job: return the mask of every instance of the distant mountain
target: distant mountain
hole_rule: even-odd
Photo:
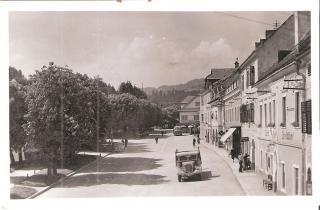
[[[160,91],[160,90],[165,93],[169,91],[176,90],[183,90],[188,92],[189,91],[195,91],[195,90],[199,91],[199,90],[204,88],[204,79],[194,79],[187,82],[188,83],[173,85],[164,85],[157,88],[151,87],[147,87],[142,90],[148,95],[152,95],[152,91]]]
[[[178,104],[186,97],[190,95],[195,95],[199,93],[204,87],[204,79],[196,79],[192,80],[187,82],[188,83],[173,85],[165,85],[158,87],[160,88],[148,87],[143,89],[143,90],[147,95],[149,100],[162,106],[166,107],[174,104]]]

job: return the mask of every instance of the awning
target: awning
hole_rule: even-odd
[[[239,141],[244,142],[249,141],[249,137],[241,137],[241,140]]]
[[[221,137],[220,141],[224,143],[233,133],[236,129],[237,128],[229,128],[229,130]]]

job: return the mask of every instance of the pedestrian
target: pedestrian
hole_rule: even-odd
[[[231,153],[230,151],[231,155],[231,157],[234,163],[235,153],[234,149],[231,149]]]
[[[197,140],[198,144],[200,144],[200,139],[198,135]]]
[[[195,146],[196,140],[197,139],[193,138],[193,146]]]
[[[240,154],[239,161],[239,172],[242,173],[243,171],[243,159],[242,154]]]
[[[128,139],[126,137],[125,139],[125,149],[127,147],[128,143]]]
[[[244,170],[248,169],[249,165],[248,167],[248,159],[249,155],[246,153],[243,158],[244,160]]]
[[[158,142],[158,137],[155,137],[155,141],[157,145]]]

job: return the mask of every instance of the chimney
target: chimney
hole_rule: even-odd
[[[235,68],[238,68],[239,66],[238,58],[236,58],[236,60],[234,64],[235,64]]]
[[[266,39],[267,39],[277,30],[266,30],[265,33]]]
[[[260,43],[263,44],[264,43],[266,39],[260,39]]]
[[[255,42],[255,48],[259,47],[260,43],[261,42]]]

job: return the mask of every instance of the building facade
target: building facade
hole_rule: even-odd
[[[241,109],[242,127],[242,138],[248,138],[248,151],[251,155],[256,167],[256,171],[272,177],[273,185],[273,189],[289,195],[304,195],[307,191],[307,183],[312,182],[311,177],[311,158],[307,158],[311,150],[311,132],[302,132],[307,129],[307,122],[311,123],[311,102],[308,102],[310,98],[310,80],[307,75],[310,62],[307,47],[302,51],[300,46],[308,46],[308,29],[307,25],[310,25],[310,15],[306,12],[297,12],[288,18],[286,22],[270,35],[264,40],[258,44],[256,49],[241,66],[242,90],[242,105]]]
[[[179,119],[180,125],[193,126],[197,126],[199,123],[200,102],[200,96],[198,95],[194,95],[196,96],[187,96],[180,104],[181,107],[179,111]]]

